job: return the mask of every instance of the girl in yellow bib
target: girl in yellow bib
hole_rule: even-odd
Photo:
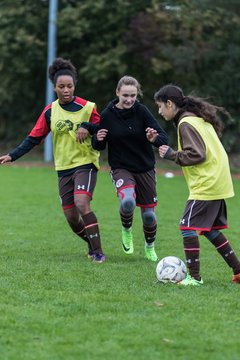
[[[76,80],[76,70],[70,60],[66,60],[61,58],[56,58],[49,68],[49,77],[53,84],[57,96],[57,100],[46,106],[37,121],[34,127],[30,133],[19,146],[8,154],[0,157],[0,164],[14,161],[32,149],[35,145],[40,144],[51,130],[52,134],[55,166],[58,175],[59,193],[61,200],[63,211],[69,225],[76,235],[86,241],[88,245],[87,256],[95,262],[100,263],[105,262],[105,256],[102,249],[98,223],[97,219],[90,207],[90,203],[96,183],[99,166],[99,155],[98,151],[94,150],[91,145],[91,137],[98,127],[100,117],[96,110],[95,104],[74,95]]]
[[[159,113],[168,121],[173,120],[177,128],[178,136],[178,152],[165,145],[159,147],[160,157],[172,160],[181,166],[189,189],[189,197],[179,227],[183,237],[183,242],[187,265],[189,273],[185,279],[178,284],[184,286],[189,285],[198,286],[203,284],[200,272],[200,247],[197,230],[209,240],[233,271],[232,281],[240,284],[240,263],[229,242],[220,230],[227,227],[227,215],[225,199],[234,196],[229,164],[227,155],[219,139],[223,129],[223,124],[217,115],[218,111],[226,113],[225,110],[194,96],[184,96],[182,89],[173,85],[166,85],[156,92],[154,97],[159,109]]]

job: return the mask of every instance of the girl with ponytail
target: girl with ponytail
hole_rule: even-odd
[[[181,166],[189,189],[189,196],[179,226],[182,235],[188,273],[187,277],[178,284],[182,286],[200,286],[204,283],[200,273],[200,245],[197,232],[206,237],[213,245],[232,270],[232,282],[240,284],[240,262],[226,237],[220,230],[227,228],[227,212],[225,199],[234,196],[234,193],[227,154],[219,138],[222,134],[223,124],[218,114],[222,113],[228,115],[225,109],[212,104],[199,97],[191,96],[184,96],[182,89],[174,85],[170,84],[159,89],[155,94],[154,98],[159,110],[159,114],[167,121],[173,121],[177,129],[178,139],[178,150],[176,151],[166,145],[159,146],[159,153],[161,158],[172,160]]]

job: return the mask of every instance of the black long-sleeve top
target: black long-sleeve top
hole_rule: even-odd
[[[115,169],[120,168],[128,170],[132,172],[139,173],[148,171],[154,168],[155,164],[155,157],[152,145],[158,147],[167,143],[168,139],[167,135],[147,107],[137,101],[134,104],[130,109],[119,109],[115,106],[118,101],[118,99],[111,101],[101,114],[100,125],[100,129],[108,129],[107,137],[102,141],[98,141],[95,133],[92,139],[92,145],[95,150],[104,150],[108,143],[108,161],[111,169]],[[150,143],[146,137],[146,128],[150,127],[158,131],[158,137],[154,143]]]

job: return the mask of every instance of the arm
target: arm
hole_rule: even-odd
[[[148,141],[152,143],[155,147],[158,147],[162,145],[167,144],[167,136],[164,130],[159,134],[158,131],[152,128],[148,127],[145,131],[146,131],[146,136]]]
[[[94,134],[92,138],[92,147],[96,150],[104,150],[106,147],[106,142],[107,134],[108,130],[106,129],[101,129],[96,133],[98,134]]]
[[[84,123],[81,123],[81,127],[78,129],[84,128],[82,129],[86,129],[89,133],[91,135],[93,135],[97,133],[100,128],[99,125],[94,124],[86,122],[82,122]]]
[[[100,116],[95,107],[94,108],[91,115],[89,122],[82,122],[80,127],[79,128],[77,133],[76,140],[80,142],[81,144],[86,139],[89,134],[92,136],[92,135],[96,134],[99,129],[100,117]]]
[[[14,161],[21,157],[31,150],[32,148],[41,143],[42,139],[38,137],[39,138],[33,138],[35,137],[27,136],[20,145],[9,153],[9,157],[10,155],[13,162]]]
[[[19,145],[13,150],[8,154],[0,157],[0,164],[5,164],[3,163],[11,162],[16,160],[31,150],[33,147],[41,142],[41,138],[34,138],[29,136],[27,137],[26,137],[20,145]]]
[[[168,137],[166,133],[159,124],[158,122],[152,114],[147,108],[148,107],[143,106],[144,112],[145,110],[146,126],[146,136],[149,142],[150,142],[156,147],[167,144],[168,142]]]
[[[96,134],[93,135],[92,140],[92,147],[96,150],[101,151],[99,150],[103,150],[106,148],[107,138],[108,129],[107,126],[107,121],[103,114],[102,113],[99,128],[99,129]]]
[[[152,142],[152,143],[155,147],[159,147],[160,146],[168,143],[168,137],[165,131],[161,128],[160,132],[158,129],[158,134],[155,141]]]
[[[3,164],[7,162],[11,162],[16,160],[27,153],[28,152],[34,147],[42,142],[49,132],[50,132],[49,123],[45,116],[45,114],[49,112],[49,108],[45,108],[44,110],[38,119],[34,127],[31,131],[29,135],[24,139],[20,145],[19,145],[13,150],[8,154],[0,157],[0,164]]]
[[[189,166],[196,165],[205,161],[206,157],[206,149],[205,144],[202,138],[195,128],[189,124],[183,122],[179,128],[179,133],[182,150],[180,151],[175,151],[169,147],[161,146],[159,150],[160,156],[167,159],[175,161],[178,164],[182,166]]]

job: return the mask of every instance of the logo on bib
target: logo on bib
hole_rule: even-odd
[[[69,132],[74,131],[76,133],[79,128],[81,127],[81,123],[74,123],[70,120],[66,119],[68,120],[58,120],[56,123],[56,129],[58,133],[65,134]]]

